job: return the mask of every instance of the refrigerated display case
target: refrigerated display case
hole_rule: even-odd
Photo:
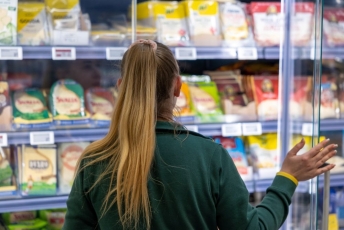
[[[151,2],[130,0],[118,1],[101,0],[96,2],[91,0],[75,1],[40,1],[27,3],[10,0],[10,5],[0,2],[0,18],[5,26],[0,28],[0,113],[0,213],[28,210],[65,208],[76,161],[85,147],[91,142],[100,139],[106,135],[112,109],[116,99],[116,81],[120,77],[119,62],[127,48],[136,38],[153,39],[169,44],[180,64],[183,81],[182,95],[177,102],[176,119],[189,129],[211,137],[225,147],[234,160],[250,193],[255,194],[257,202],[272,180],[288,150],[304,136],[306,142],[305,151],[323,138],[330,137],[341,144],[342,140],[332,131],[342,134],[344,123],[341,117],[341,61],[340,32],[334,33],[332,28],[341,28],[340,7],[336,7],[336,12],[328,11],[321,0],[311,1],[293,1],[283,0],[274,2],[252,1],[232,2],[228,1],[195,1],[179,2],[157,1]],[[321,229],[322,206],[321,193],[324,180],[320,177],[308,182],[300,182],[293,199],[288,219],[281,229]],[[331,176],[331,185],[343,185],[343,175],[339,165]],[[342,190],[337,189],[338,219],[343,213],[343,200],[340,195]],[[325,98],[338,91],[337,103],[332,99]],[[330,66],[328,72],[322,72],[323,66]],[[37,176],[36,169],[45,171]],[[34,10],[35,16],[26,14]],[[322,25],[324,19],[324,44]],[[338,20],[332,16],[338,14]]]

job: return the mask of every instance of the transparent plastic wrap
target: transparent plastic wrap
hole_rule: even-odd
[[[48,26],[48,22],[46,13],[45,4],[41,2],[18,2],[18,43],[21,45],[48,45],[50,42]]]
[[[18,0],[0,0],[0,45],[16,45],[17,43],[17,20]]]
[[[137,17],[139,25],[143,25],[148,27],[157,28],[157,40],[167,45],[174,46],[184,46],[189,44],[189,36],[185,14],[184,6],[176,2],[153,2],[151,1],[138,4],[137,8]]]
[[[344,8],[339,8],[327,7],[325,8],[324,9],[324,16],[323,23],[324,37],[325,41],[328,46],[343,46],[344,44]]]
[[[183,4],[185,8],[188,24],[190,36],[193,45],[198,46],[221,46],[222,42],[220,25],[219,20],[219,7],[217,2],[211,1],[184,1],[180,4]]]

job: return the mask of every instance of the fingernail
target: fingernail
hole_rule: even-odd
[[[338,144],[334,144],[334,147],[337,148],[338,146]]]
[[[337,150],[334,150],[334,153],[337,153]]]
[[[328,138],[327,137],[326,142],[329,142],[330,140],[330,138]]]

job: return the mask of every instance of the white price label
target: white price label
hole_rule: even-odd
[[[175,48],[175,55],[177,60],[196,60],[197,58],[197,53],[196,48],[188,47],[177,47],[179,48]]]
[[[262,127],[261,123],[257,122],[253,123],[243,123],[242,126],[242,132],[244,136],[246,136],[261,135],[262,133]]]
[[[185,127],[186,129],[194,132],[198,132],[198,126],[196,125],[186,125]]]
[[[242,134],[242,127],[241,123],[238,123],[234,124],[226,124],[222,125],[222,136],[226,137],[231,136],[241,136]]]
[[[237,51],[238,55],[238,59],[241,60],[257,60],[258,58],[258,52],[256,48],[254,47],[241,47],[240,49],[239,47]]]
[[[127,50],[127,48],[123,47],[107,47],[106,50],[106,59],[109,60],[120,60],[122,59],[124,54]]]
[[[237,57],[237,52],[235,48],[229,48],[227,52],[228,52],[229,58],[231,58],[236,59]]]
[[[301,134],[304,136],[313,136],[313,124],[311,123],[303,123],[302,126]]]
[[[54,132],[30,132],[30,145],[38,145],[49,144],[53,144],[55,143],[54,136]]]
[[[23,58],[23,54],[22,47],[0,47],[0,60],[22,60]]]
[[[74,47],[53,47],[52,50],[52,59],[55,60],[76,60],[76,51]]]
[[[310,53],[310,59],[313,60],[315,59],[315,54],[316,56],[315,49],[316,48],[311,48]]]
[[[0,133],[0,147],[4,147],[8,146],[8,138],[6,133]]]

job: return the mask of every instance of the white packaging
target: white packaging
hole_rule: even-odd
[[[0,0],[0,45],[16,45],[17,25],[17,14],[18,0]]]

